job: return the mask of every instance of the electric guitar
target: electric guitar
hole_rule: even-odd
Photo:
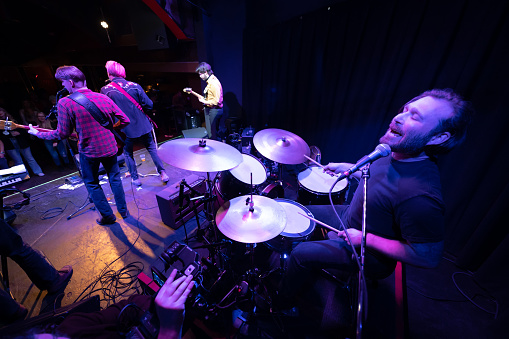
[[[184,87],[183,92],[194,95],[195,96],[199,99],[204,100],[206,100],[203,96],[195,92],[190,88],[185,88]],[[208,107],[213,107],[213,105],[207,104],[204,105]]]

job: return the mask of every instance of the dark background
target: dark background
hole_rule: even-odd
[[[145,86],[155,86],[169,97],[187,85],[199,90],[202,85],[193,70],[198,61],[208,61],[223,84],[226,111],[256,129],[279,128],[293,132],[322,150],[324,164],[332,160],[353,162],[374,149],[399,107],[409,99],[428,89],[451,87],[473,102],[477,112],[465,143],[439,160],[447,208],[446,255],[460,267],[473,272],[472,279],[498,302],[501,318],[508,315],[509,227],[505,210],[509,205],[508,152],[509,140],[507,131],[509,120],[508,98],[509,2],[490,0],[366,1],[241,0],[196,1],[194,7],[186,1],[179,2],[183,7],[181,14],[193,23],[193,39],[177,40],[142,1],[41,1],[1,1],[1,103],[9,110],[17,110],[21,99],[30,92],[53,94],[60,88],[53,78],[54,69],[63,64],[75,64],[86,72],[90,88],[98,90],[106,77],[104,63],[113,58],[126,66],[128,79],[138,81]],[[97,25],[101,15],[110,23],[109,36]],[[160,44],[155,35],[163,36],[165,43]]]

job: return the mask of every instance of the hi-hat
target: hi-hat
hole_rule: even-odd
[[[241,153],[235,148],[225,143],[208,139],[190,138],[184,139],[175,139],[162,144],[158,150],[158,154],[161,159],[171,165],[183,169],[192,171],[207,172],[225,171],[233,168],[240,164],[243,159]]]
[[[281,129],[265,129],[256,133],[253,139],[253,143],[258,151],[265,157],[276,162],[284,164],[299,164],[307,160],[304,155],[309,156],[310,152],[309,146],[307,144],[304,140],[295,134]]]
[[[246,204],[246,200],[252,196],[245,195],[230,200],[221,206],[216,215],[216,221],[218,229],[227,237],[235,241],[243,243],[260,243],[272,239],[281,233],[286,228],[287,217],[284,208],[276,201],[266,197],[257,195],[253,195],[253,211],[250,211],[250,205]]]

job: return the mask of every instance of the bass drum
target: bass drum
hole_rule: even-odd
[[[253,194],[259,194],[259,186],[265,182],[267,178],[266,169],[260,160],[249,154],[242,154],[243,161],[236,167],[228,171],[221,172],[218,180],[215,185],[220,205],[227,201],[240,196],[251,194],[251,175],[252,173]]]
[[[270,240],[265,242],[268,247],[277,252],[283,254],[288,254],[300,243],[309,239],[315,228],[315,222],[301,215],[301,213],[313,218],[312,213],[307,208],[296,202],[290,200],[277,198],[275,201],[282,205],[286,213],[287,219],[287,223],[285,228],[281,234]]]
[[[329,190],[337,179],[337,177],[324,173],[322,168],[314,166],[315,167],[309,167],[298,174],[299,187],[298,202],[304,205],[326,205],[330,204],[329,197]],[[346,179],[345,179],[338,182],[335,186],[332,192],[332,199],[335,204],[342,204],[345,199],[346,188],[348,183]]]

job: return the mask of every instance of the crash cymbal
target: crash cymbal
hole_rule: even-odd
[[[304,140],[295,134],[281,129],[267,129],[257,132],[254,136],[253,143],[258,151],[265,157],[276,162],[284,164],[299,164],[307,160],[304,155],[309,156],[310,152],[309,146],[307,144]]]
[[[235,148],[225,143],[213,140],[196,138],[185,138],[172,140],[162,144],[158,150],[158,154],[161,159],[167,163],[173,166],[191,171],[208,172],[224,171],[235,167],[241,163],[243,159],[241,153]]]
[[[230,200],[221,206],[216,215],[216,222],[219,230],[227,237],[235,241],[243,243],[259,243],[267,241],[277,236],[285,229],[287,219],[285,210],[278,202],[269,198],[263,196],[253,195],[253,211],[250,211],[250,206],[245,201],[252,196],[245,195]]]

